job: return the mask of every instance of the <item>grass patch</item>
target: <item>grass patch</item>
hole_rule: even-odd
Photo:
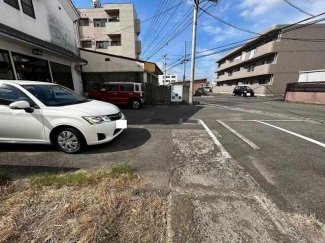
[[[166,238],[166,220],[168,201],[166,197],[151,191],[147,191],[145,181],[136,175],[133,168],[128,163],[105,170],[71,172],[63,174],[57,174],[35,175],[26,180],[19,180],[0,187],[5,196],[1,202],[0,211],[0,243],[18,242],[22,243],[39,242],[78,242],[97,243],[112,242],[116,243],[165,242]],[[139,191],[143,193],[134,193]]]
[[[4,172],[0,172],[0,185],[4,185],[8,184],[8,183],[11,179],[9,175],[8,174]]]
[[[135,170],[128,164],[122,164],[124,165],[114,166],[109,170],[93,172],[92,173],[84,171],[64,173],[65,174],[42,174],[30,176],[29,180],[32,185],[41,186],[56,186],[60,187],[65,186],[85,186],[97,183],[104,178],[112,178],[131,179],[135,179]]]

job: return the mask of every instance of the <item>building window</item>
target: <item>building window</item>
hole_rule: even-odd
[[[97,41],[96,44],[96,48],[99,49],[107,49],[109,45],[109,41]]]
[[[21,1],[23,12],[33,18],[35,18],[35,14],[33,5],[32,0],[21,0]]]
[[[17,9],[20,10],[20,9],[19,5],[18,0],[4,0],[4,2]]]
[[[108,15],[108,22],[118,22],[120,21],[119,14],[119,10],[106,10],[106,11]]]
[[[94,27],[105,27],[106,25],[107,19],[94,19]]]
[[[51,69],[52,73],[53,81],[55,83],[66,87],[72,90],[74,90],[73,80],[72,78],[71,67],[69,66],[64,65],[52,62],[50,62]]]
[[[262,84],[268,84],[269,82],[269,80],[265,79],[260,79],[259,82],[260,86]]]
[[[82,48],[92,48],[92,42],[90,41],[81,41]]]
[[[256,48],[255,48],[251,50],[249,55],[249,59],[252,59],[254,56],[256,52]]]
[[[111,38],[110,45],[113,46],[121,46],[121,35],[109,35],[110,40]]]
[[[13,58],[15,67],[16,68],[17,78],[20,80],[27,80],[36,81],[51,82],[51,77],[48,64],[48,61],[29,56],[16,53],[12,53]]]
[[[79,25],[82,26],[89,26],[89,19],[88,18],[86,19],[80,19],[79,21]]]
[[[248,66],[247,71],[249,72],[253,72],[256,65],[254,64],[252,64]]]
[[[0,50],[0,80],[12,80],[14,79],[14,75],[12,67],[10,62],[10,58],[9,53],[8,51]]]

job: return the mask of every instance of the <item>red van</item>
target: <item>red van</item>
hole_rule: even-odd
[[[145,100],[143,89],[143,85],[139,83],[117,82],[107,82],[109,83],[104,83],[104,87],[99,91],[89,91],[88,95],[90,99],[94,99],[118,105],[130,105],[134,109],[140,109],[143,104],[144,104]]]

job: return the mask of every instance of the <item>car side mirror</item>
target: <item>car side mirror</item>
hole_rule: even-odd
[[[31,112],[34,110],[30,105],[29,102],[25,101],[16,101],[18,102],[14,102],[9,105],[10,109],[19,110],[20,110],[24,109],[25,111],[30,113]]]

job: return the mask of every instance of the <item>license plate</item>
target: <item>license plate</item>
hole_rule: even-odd
[[[127,120],[117,120],[116,123],[116,128],[119,129],[126,129],[127,127]]]
[[[247,93],[247,96],[251,96],[251,93]]]

